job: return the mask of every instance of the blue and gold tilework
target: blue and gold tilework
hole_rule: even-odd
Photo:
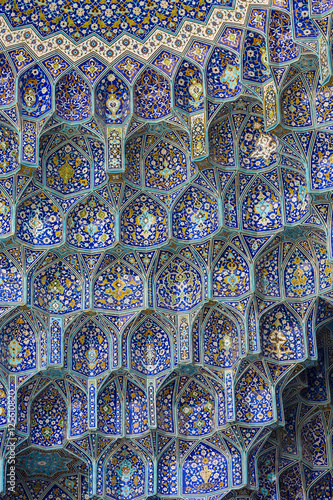
[[[331,500],[333,496],[332,454],[333,400],[333,144],[332,1],[170,0],[124,1],[4,0],[0,2],[0,500]],[[15,486],[12,490],[11,453],[13,426],[15,431]]]

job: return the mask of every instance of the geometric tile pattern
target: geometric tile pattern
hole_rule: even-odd
[[[325,500],[333,497],[332,452],[333,401],[333,145],[332,2],[274,0],[270,3],[232,0],[100,2],[79,0],[75,2],[18,0],[0,5],[0,500],[144,500],[232,500]]]

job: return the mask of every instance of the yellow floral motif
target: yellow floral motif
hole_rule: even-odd
[[[121,301],[124,297],[125,295],[129,295],[132,294],[132,290],[130,288],[126,287],[126,283],[122,280],[118,278],[110,285],[114,288],[108,288],[105,293],[114,297],[117,301]],[[135,284],[134,280],[132,284]]]
[[[198,103],[198,100],[199,102],[203,92],[203,87],[201,83],[196,80],[198,79],[194,78],[191,80],[191,84],[189,87],[189,93],[196,103]]]
[[[215,290],[214,295],[222,296],[225,295],[244,293],[248,288],[248,283],[247,270],[243,259],[230,248],[223,253],[221,260],[217,263],[214,275],[215,280],[214,282]]]
[[[148,208],[144,205],[141,209],[141,214],[136,217],[136,224],[142,227],[144,239],[149,237],[151,233],[150,230],[151,226],[155,224],[156,222],[156,217],[148,212]],[[160,215],[160,211],[158,211],[158,215]]]
[[[67,185],[69,181],[73,176],[75,171],[71,165],[69,163],[70,158],[68,154],[66,154],[64,158],[65,162],[64,164],[59,167],[58,171],[60,176],[63,180],[64,184]],[[56,157],[52,160],[56,163],[55,161]]]
[[[79,181],[83,187],[88,186],[87,179],[78,179],[74,177],[76,169],[80,167],[82,163],[82,158],[78,157],[80,156],[73,157],[68,153],[61,157],[57,154],[53,157],[52,161],[55,166],[58,170],[59,177],[63,183],[63,188],[65,191],[71,186],[73,182]],[[53,186],[56,182],[57,178],[49,175],[48,180],[48,185]],[[70,150],[69,145],[64,149]],[[72,165],[74,162],[74,166]]]
[[[281,312],[276,313],[276,320],[273,324],[275,328],[270,334],[268,338],[272,345],[267,348],[268,351],[275,354],[279,360],[286,354],[293,353],[293,352],[289,347],[284,345],[288,340],[288,339],[285,335],[281,330],[282,324],[280,320],[283,316]],[[289,329],[291,327],[285,327]]]
[[[220,339],[219,343],[219,347],[221,351],[223,349],[227,351],[231,350],[233,345],[233,341],[232,337],[226,334]],[[218,358],[218,355],[217,356]]]
[[[119,302],[127,295],[131,295],[133,292],[131,288],[126,286],[128,285],[120,278],[120,273],[118,273],[118,277],[117,278],[111,285],[111,287],[106,289],[105,293],[112,296]],[[137,283],[131,278],[128,282],[128,284],[132,285],[136,285]],[[106,278],[102,284],[102,285],[107,283],[107,282]]]
[[[64,293],[64,288],[58,278],[52,280],[48,286],[47,288],[48,292],[54,293],[55,294],[59,293],[62,294]]]
[[[299,255],[296,255],[293,262],[297,266],[293,274],[294,276],[291,280],[291,282],[295,290],[297,295],[302,295],[306,288],[307,278],[303,270],[299,265],[303,262]]]
[[[204,489],[203,490],[211,488],[212,484],[208,482],[213,472],[207,465],[204,465],[203,469],[200,471],[200,475],[202,478],[204,482],[204,484],[202,485],[200,485],[200,489]]]

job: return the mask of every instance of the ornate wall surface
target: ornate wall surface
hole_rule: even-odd
[[[0,499],[5,500],[144,500],[333,500],[332,412],[333,382],[333,232],[333,93],[331,40],[333,0],[123,0],[8,0],[0,0]]]

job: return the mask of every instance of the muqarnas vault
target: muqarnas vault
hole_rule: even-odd
[[[333,160],[332,1],[276,0],[256,2],[235,0],[134,1],[128,2],[3,0],[0,4],[0,494],[1,500],[329,500],[333,499],[332,454],[333,329],[332,228]],[[15,429],[15,488],[11,488],[10,463],[13,425]]]

